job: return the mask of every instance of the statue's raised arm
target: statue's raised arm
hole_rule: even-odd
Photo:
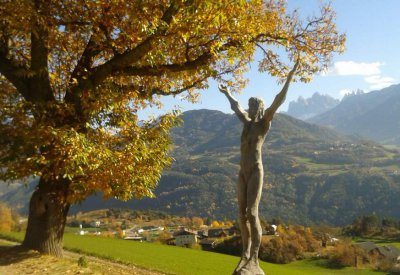
[[[249,117],[247,112],[241,107],[239,103],[231,94],[228,87],[222,84],[219,84],[219,88],[220,92],[224,94],[228,99],[230,103],[231,107],[231,108],[242,122],[247,122],[251,121]]]
[[[270,122],[280,106],[284,103],[288,90],[290,84],[299,64],[299,60],[298,59],[294,66],[292,69],[289,73],[287,77],[286,81],[282,89],[276,96],[270,107],[266,110],[264,116],[263,120],[267,122]]]

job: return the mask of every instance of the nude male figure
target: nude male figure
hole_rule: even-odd
[[[298,66],[298,62],[289,73],[286,81],[281,91],[275,98],[271,106],[264,111],[264,103],[262,99],[253,97],[249,99],[249,108],[247,113],[239,104],[238,101],[233,98],[227,86],[220,84],[219,89],[221,93],[225,94],[229,101],[232,109],[243,124],[243,129],[241,137],[241,155],[239,176],[238,183],[238,191],[239,219],[243,248],[241,259],[233,274],[236,275],[264,274],[258,263],[258,253],[261,242],[262,230],[258,215],[258,208],[262,192],[263,182],[262,146],[271,124],[274,114],[284,101],[291,81]]]

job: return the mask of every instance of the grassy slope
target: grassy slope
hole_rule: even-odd
[[[155,270],[171,274],[230,274],[237,263],[239,258],[233,256],[191,249],[148,243],[141,243],[122,240],[89,236],[81,236],[70,234],[65,234],[64,241],[64,246],[66,249],[80,252],[131,264],[148,269]],[[368,270],[358,270],[351,268],[347,268],[336,270],[324,268],[323,261],[304,260],[285,265],[281,265],[261,262],[261,266],[267,274],[322,274],[379,274]],[[20,233],[6,234],[19,240],[23,237]]]

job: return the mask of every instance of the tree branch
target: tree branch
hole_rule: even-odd
[[[29,90],[27,85],[26,78],[28,74],[28,70],[26,66],[18,64],[16,61],[11,58],[9,46],[10,36],[5,28],[1,28],[0,45],[0,73],[20,92],[23,97],[27,99],[29,95]]]
[[[154,66],[130,67],[126,67],[119,70],[115,70],[112,75],[143,76],[160,76],[168,72],[179,72],[184,71],[195,70],[201,66],[207,64],[211,60],[213,56],[210,51],[206,51],[208,52],[204,52],[196,58],[192,60],[179,64],[166,64]],[[235,46],[235,47],[240,46],[236,41],[231,40],[226,43],[219,48],[214,51],[222,52],[226,50],[230,47]]]
[[[201,83],[211,77],[215,78],[221,75],[222,75],[233,72],[235,69],[234,67],[233,69],[229,69],[218,73],[219,74],[213,75],[207,75],[200,78],[194,81],[190,84],[179,89],[166,92],[166,91],[160,89],[154,88],[152,89],[150,93],[149,93],[142,89],[140,94],[144,97],[146,96],[161,95],[165,96],[170,95],[177,95],[190,89],[194,88]]]
[[[55,100],[51,87],[48,72],[48,59],[49,51],[47,47],[48,33],[38,22],[34,22],[31,32],[31,64],[30,68],[33,76],[29,78],[29,87],[34,101],[46,101]],[[36,0],[34,2],[36,10],[38,14],[35,16],[40,16],[43,11],[47,10],[46,3]]]
[[[288,90],[289,86],[296,71],[299,65],[300,60],[297,60],[294,67],[292,69],[289,73],[287,77],[286,81],[282,89],[276,96],[270,107],[268,108],[264,117],[268,121],[272,120],[272,118],[276,112],[278,108],[282,105],[285,100]]]
[[[26,100],[31,100],[29,92],[29,89],[27,85],[26,77],[23,77],[28,75],[28,70],[23,66],[19,65],[15,65],[11,60],[6,57],[7,56],[4,52],[0,50],[0,73],[5,76],[8,81],[10,81]]]
[[[71,75],[70,80],[70,84],[73,85],[87,75],[92,65],[94,57],[101,52],[99,45],[97,45],[93,38],[92,34],[80,58]],[[66,102],[73,103],[77,104],[79,100],[78,98],[78,94],[76,90],[72,88],[67,90],[64,99]]]
[[[163,33],[167,30],[168,26],[171,22],[173,17],[179,10],[179,6],[173,1],[169,7],[165,11],[161,19],[163,23],[159,25],[155,32],[141,43],[134,48],[125,52],[121,54],[115,55],[112,59],[101,65],[95,68],[86,81],[80,84],[81,89],[90,89],[98,86],[108,77],[114,72],[112,71],[120,70],[140,60],[146,54],[151,50],[151,44],[154,39],[159,35]]]
[[[186,62],[181,64],[169,64],[159,65],[155,67],[150,66],[134,67],[129,67],[119,71],[114,72],[113,75],[141,76],[160,76],[166,73],[171,72],[177,72],[193,70],[197,69],[199,66],[206,65],[212,57],[211,53],[206,52],[201,55],[197,58],[191,61]]]
[[[250,41],[255,42],[259,42],[263,43],[268,42],[285,41],[287,41],[287,38],[278,35],[264,34],[259,34]]]
[[[112,49],[112,50],[115,56],[119,54],[117,49],[112,44],[112,39],[109,32],[107,28],[104,24],[100,23],[99,26],[100,30],[103,32],[104,36],[106,39],[107,46]]]
[[[80,21],[79,20],[71,21],[56,20],[56,22],[55,20],[57,26],[67,26],[65,27],[74,26],[90,26],[90,22]]]
[[[176,90],[169,91],[167,92],[163,90],[154,88],[151,92],[151,95],[161,95],[165,96],[170,95],[177,95],[190,89],[194,88],[202,82],[206,80],[209,77],[203,77],[191,83],[191,84]]]

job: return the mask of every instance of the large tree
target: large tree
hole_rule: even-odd
[[[238,91],[244,87],[245,81],[242,77],[259,48],[263,56],[259,63],[259,69],[281,79],[287,75],[290,61],[300,60],[296,80],[309,81],[312,75],[326,68],[334,52],[343,51],[344,36],[337,33],[334,21],[334,13],[329,6],[321,6],[321,14],[301,21],[297,12],[287,13],[285,1],[235,0],[208,1],[204,0],[114,0],[110,1],[86,0],[0,0],[0,149],[0,179],[13,180],[35,175],[41,178],[31,198],[28,225],[23,246],[58,256],[62,256],[62,239],[67,214],[71,204],[99,191],[107,198],[113,197],[125,200],[134,197],[153,196],[152,191],[159,180],[162,169],[172,162],[169,153],[170,141],[168,130],[176,124],[177,112],[172,111],[156,119],[140,122],[136,112],[150,106],[160,106],[160,97],[183,93],[188,100],[196,101],[200,90],[207,88],[209,78],[223,82]]]

